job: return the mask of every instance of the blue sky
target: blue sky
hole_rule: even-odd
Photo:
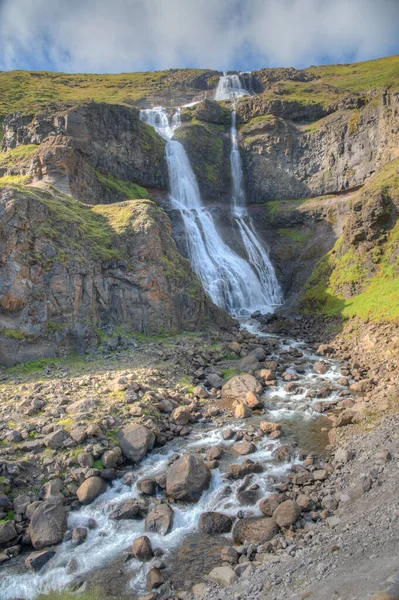
[[[299,68],[315,64],[360,61],[399,53],[399,0],[0,0],[0,70],[20,69],[102,73],[189,67],[198,67],[222,70],[253,70],[261,67],[292,66]]]

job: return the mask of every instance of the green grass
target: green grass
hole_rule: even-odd
[[[0,189],[7,187],[17,188],[15,189],[23,190],[25,185],[30,181],[30,177],[25,175],[16,175],[12,176],[6,176],[0,177]]]
[[[229,381],[232,377],[238,374],[238,369],[235,367],[228,367],[230,368],[222,369],[221,372],[222,374],[225,380],[225,381]]]
[[[0,519],[0,524],[13,519],[15,515],[15,512],[11,510],[10,509],[7,513],[6,517],[5,517],[2,519]]]
[[[300,244],[304,243],[309,240],[312,236],[312,234],[302,232],[297,229],[293,228],[281,228],[277,229],[277,233],[282,236],[288,238],[293,242]]]
[[[25,334],[15,329],[5,328],[7,329],[0,329],[0,335],[7,337],[12,339],[21,340],[25,339]]]
[[[52,365],[59,366],[66,368],[75,368],[80,367],[86,364],[82,356],[73,353],[61,358],[42,358],[28,362],[9,368],[9,372],[16,375],[25,375],[36,374],[40,372],[44,369]]]
[[[33,144],[29,144],[25,145],[21,145],[4,153],[0,153],[0,168],[5,168],[14,167],[24,162],[34,154],[38,150],[38,146]]]
[[[122,195],[124,200],[132,200],[150,198],[148,191],[144,188],[140,186],[129,181],[122,180],[116,177],[114,177],[108,174],[105,174],[98,170],[95,170],[96,174],[99,181],[109,189]]]

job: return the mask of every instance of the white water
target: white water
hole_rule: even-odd
[[[210,212],[203,206],[197,182],[185,150],[181,143],[172,139],[175,129],[180,125],[180,111],[176,112],[170,124],[167,112],[163,107],[140,111],[140,117],[155,128],[167,141],[166,154],[170,184],[170,197],[172,205],[181,213],[187,235],[187,242],[190,259],[193,268],[213,302],[235,316],[249,315],[256,310],[269,312],[272,308],[271,296],[264,287],[263,282],[267,280],[263,273],[261,279],[257,265],[259,261],[250,259],[250,264],[233,251],[223,240],[218,232]]]
[[[225,72],[220,78],[218,84],[215,91],[215,101],[228,100],[233,100],[250,94],[243,81],[239,74],[233,74],[229,75]]]

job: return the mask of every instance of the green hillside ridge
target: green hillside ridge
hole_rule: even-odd
[[[364,320],[379,321],[392,321],[399,322],[399,219],[389,230],[382,228],[378,239],[372,248],[359,246],[347,248],[345,244],[345,232],[337,241],[333,249],[320,260],[307,283],[302,301],[305,312],[314,312],[328,316],[341,315],[344,319],[356,316]],[[368,181],[362,190],[358,192],[352,203],[360,202],[365,206],[369,205],[377,195],[389,201],[396,200],[396,206],[399,198],[399,158],[387,165]],[[392,212],[392,208],[387,208],[387,217]]]

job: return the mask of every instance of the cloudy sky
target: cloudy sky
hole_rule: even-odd
[[[289,66],[302,67],[316,64],[359,61],[399,53],[399,0],[0,0],[0,70],[23,69],[75,72],[119,72],[162,69],[176,67],[196,67],[247,70],[270,66]]]

